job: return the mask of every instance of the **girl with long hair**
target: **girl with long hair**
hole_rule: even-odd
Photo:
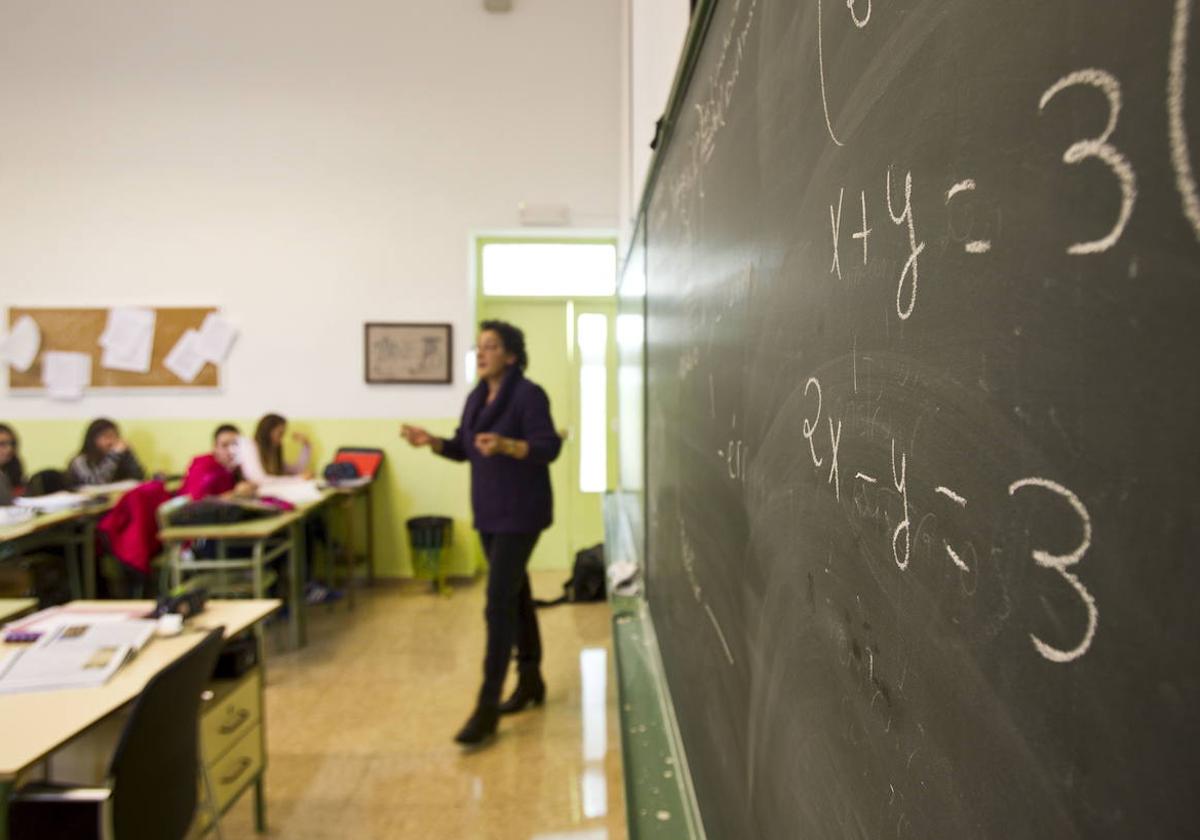
[[[263,416],[257,424],[253,438],[242,438],[239,442],[239,455],[242,474],[246,480],[260,485],[272,478],[291,476],[308,477],[308,470],[311,459],[311,444],[307,436],[299,432],[293,432],[292,439],[301,446],[301,454],[294,463],[285,462],[283,451],[283,443],[287,430],[287,419],[277,413],[270,413]]]
[[[97,418],[90,423],[85,433],[80,452],[71,461],[67,470],[67,482],[69,486],[100,485],[129,480],[141,480],[145,478],[145,471],[131,448],[122,438],[116,423],[107,418]]]
[[[26,480],[23,464],[19,452],[19,440],[13,428],[7,424],[0,422],[0,472],[12,493],[18,494],[23,490]]]

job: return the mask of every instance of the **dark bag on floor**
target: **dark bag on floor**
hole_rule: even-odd
[[[564,594],[557,599],[549,601],[534,599],[533,603],[541,608],[569,602],[573,603],[603,601],[606,597],[606,574],[603,544],[598,544],[576,553],[572,576],[563,585]]]

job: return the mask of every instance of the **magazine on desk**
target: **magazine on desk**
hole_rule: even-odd
[[[0,662],[0,693],[44,691],[102,686],[127,661],[145,646],[153,635],[156,625],[154,620],[132,619],[133,620],[96,623],[67,622],[44,634],[34,645]]]

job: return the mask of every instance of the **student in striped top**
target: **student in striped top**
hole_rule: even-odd
[[[80,453],[71,460],[67,470],[67,484],[71,487],[106,484],[133,479],[142,481],[145,477],[145,471],[132,450],[121,437],[117,426],[111,419],[99,418],[92,421],[86,431]]]
[[[23,490],[26,480],[23,466],[19,453],[19,443],[14,428],[4,423],[0,423],[0,482],[7,487],[9,495],[19,495]]]

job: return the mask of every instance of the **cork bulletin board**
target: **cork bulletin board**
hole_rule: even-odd
[[[109,308],[24,308],[14,307],[9,309],[9,329],[23,316],[28,315],[38,324],[42,337],[38,358],[25,373],[9,368],[9,387],[13,389],[42,390],[41,354],[47,351],[69,351],[86,353],[92,357],[92,380],[90,388],[145,388],[196,389],[219,387],[219,372],[217,366],[207,362],[192,383],[182,381],[164,366],[164,360],[187,329],[199,329],[208,314],[217,311],[217,307],[181,308],[155,308],[156,320],[150,370],[145,374],[102,368],[101,363],[102,349],[98,342],[105,329]]]

